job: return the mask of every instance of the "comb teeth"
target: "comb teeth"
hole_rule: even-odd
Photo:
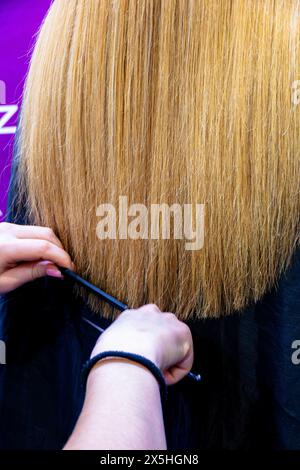
[[[111,305],[113,307],[120,311],[123,311],[129,308],[127,305],[102,290],[81,277],[73,271],[67,268],[59,267],[62,274],[80,285],[84,287],[89,291]]]

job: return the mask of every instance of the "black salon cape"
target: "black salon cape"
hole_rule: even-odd
[[[165,411],[165,424],[169,449],[300,449],[300,366],[292,363],[292,343],[300,338],[300,251],[298,250],[288,271],[281,279],[276,289],[265,295],[262,301],[242,312],[225,318],[189,322],[193,336],[195,354],[194,371],[201,373],[203,382],[195,383],[186,378],[176,385],[169,387],[169,396]],[[83,315],[103,327],[108,324],[107,320],[92,314],[82,301],[75,298],[72,288],[67,282],[51,278],[44,278],[28,284],[1,298],[0,313],[0,339],[5,340],[7,349],[7,365],[0,365],[0,449],[61,449],[71,433],[82,407],[84,394],[81,378],[82,365],[87,359],[100,333],[81,319]],[[23,224],[27,222],[22,215],[15,217],[16,209],[10,196],[11,209],[8,220]],[[10,194],[14,194],[15,177],[13,171]]]

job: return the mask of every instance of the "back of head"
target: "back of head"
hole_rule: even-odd
[[[20,127],[20,190],[28,193],[28,210],[33,223],[52,226],[73,258],[79,272],[114,295],[134,306],[153,301],[165,310],[173,311],[182,319],[194,316],[217,316],[238,310],[261,297],[287,267],[299,239],[300,110],[297,106],[297,79],[300,73],[300,9],[298,0],[187,0],[183,1],[169,0],[55,0],[39,34],[26,84]],[[118,209],[120,196],[126,197],[128,206],[139,203],[148,208],[154,204],[204,204],[204,246],[200,249],[186,249],[186,239],[121,238],[100,240],[96,233],[99,220],[99,205],[107,203]],[[98,310],[99,304],[90,297],[92,308]]]

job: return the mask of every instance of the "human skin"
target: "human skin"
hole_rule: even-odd
[[[75,428],[64,449],[166,449],[166,441],[159,385],[156,379],[146,367],[128,359],[114,358],[107,358],[98,362],[91,371],[88,378],[84,406]],[[109,350],[120,350],[142,355],[152,361],[163,372],[166,383],[170,386],[181,380],[191,369],[193,360],[193,347],[191,333],[187,325],[178,320],[173,313],[160,311],[156,305],[148,304],[140,308],[127,310],[118,316],[112,324],[99,338],[92,352],[91,357],[101,352]],[[0,223],[0,294],[5,294],[30,281],[46,275],[62,278],[58,265],[74,269],[74,264],[51,228],[34,226],[22,226],[6,223]]]
[[[87,384],[86,397],[82,412],[73,433],[64,449],[129,449],[133,450],[142,449],[166,449],[166,442],[159,386],[155,378],[147,368],[130,360],[118,358],[108,358],[97,363],[90,373]],[[128,310],[121,314],[115,321],[100,337],[94,348],[91,357],[101,352],[109,350],[116,350],[128,351],[145,356],[153,362],[162,370],[166,382],[169,386],[179,381],[188,373],[191,368],[193,360],[193,349],[191,333],[188,327],[177,319],[174,314],[161,312],[156,305],[149,304],[135,310]]]
[[[0,294],[5,294],[17,288],[26,283],[47,275],[57,277],[63,277],[56,265],[74,269],[74,266],[69,255],[63,248],[61,243],[52,230],[48,227],[30,226],[24,226],[2,222],[0,226]]]

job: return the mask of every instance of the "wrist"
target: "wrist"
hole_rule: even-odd
[[[156,365],[156,364],[144,356],[135,353],[131,353],[123,351],[108,350],[92,357],[83,367],[83,375],[84,383],[88,379],[92,369],[103,361],[103,359],[108,359],[117,358],[118,360],[117,364],[119,364],[121,359],[125,359],[128,366],[128,360],[130,365],[134,365],[135,369],[136,367],[141,366],[147,370],[156,380],[160,388],[164,402],[167,396],[167,389],[165,380],[164,376],[162,372]]]
[[[161,361],[158,352],[154,350],[151,347],[135,345],[136,346],[121,344],[117,347],[113,344],[105,341],[101,341],[101,337],[96,344],[92,352],[90,357],[91,359],[95,356],[103,352],[110,351],[122,351],[130,353],[137,354],[143,356],[154,363],[161,370]],[[132,363],[133,361],[126,359]]]
[[[130,383],[140,384],[144,387],[146,383],[150,387],[155,387],[159,392],[159,384],[154,376],[147,367],[133,360],[119,357],[105,357],[107,358],[100,359],[92,368],[89,373],[87,380],[87,390],[95,389],[102,386],[105,382],[110,381],[114,384],[118,384],[119,385],[125,382]]]

